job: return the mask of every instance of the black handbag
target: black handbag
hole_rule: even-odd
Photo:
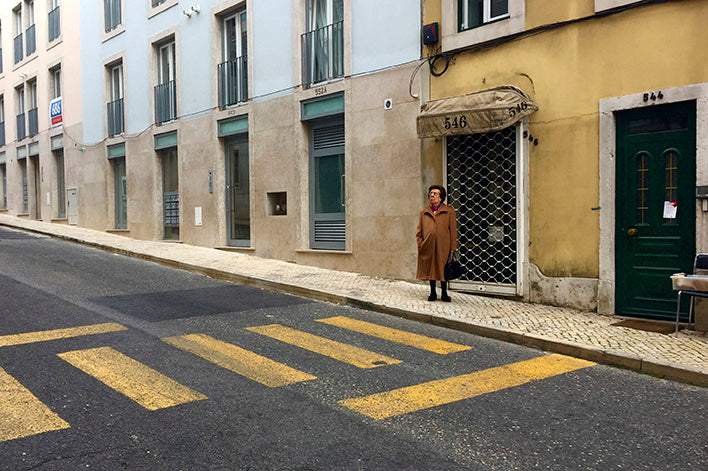
[[[444,271],[445,280],[447,281],[456,279],[461,277],[465,270],[459,260],[459,256],[456,251],[450,256],[450,260],[445,264]]]

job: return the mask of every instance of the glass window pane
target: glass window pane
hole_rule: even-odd
[[[344,170],[344,154],[315,157],[315,183],[314,187],[315,195],[315,212],[319,214],[326,213],[340,213],[343,211],[342,190]]]
[[[459,7],[459,29],[462,30],[473,28],[479,26],[483,23],[483,0],[460,0]]]
[[[332,22],[335,23],[343,21],[343,0],[333,0],[333,17]]]
[[[178,191],[178,176],[177,153],[176,149],[171,149],[162,151],[163,171],[163,191],[166,192]]]
[[[627,133],[631,135],[647,133],[680,130],[688,129],[688,117],[685,113],[679,115],[661,116],[631,120],[628,121],[627,128]]]
[[[637,156],[636,161],[636,220],[638,224],[640,224],[648,222],[648,207],[649,179],[648,170],[649,157],[647,154],[643,153]]]
[[[508,0],[490,0],[490,17],[495,18],[507,15],[508,13]]]
[[[678,156],[677,151],[671,150],[665,154],[665,201],[676,202],[678,197],[677,196]],[[676,218],[664,218],[665,223],[670,223],[675,222]]]

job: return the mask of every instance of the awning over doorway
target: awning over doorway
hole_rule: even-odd
[[[470,94],[429,101],[421,106],[421,112],[417,118],[417,133],[420,138],[429,137],[493,132],[512,126],[525,117],[538,110],[538,106],[525,92],[518,88],[510,85],[505,85]]]

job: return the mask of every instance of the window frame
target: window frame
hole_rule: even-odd
[[[509,1],[507,0],[507,13],[493,17],[491,15],[491,11],[492,7],[491,2],[494,0],[458,0],[458,32],[465,31],[483,26],[496,21],[500,21],[509,18]],[[474,25],[469,25],[463,26],[466,20],[462,18],[468,18],[469,8],[470,1],[482,2],[482,14],[481,23]]]
[[[522,32],[525,28],[525,22],[526,0],[508,0],[508,15],[477,27],[459,31],[459,0],[442,0],[442,17],[441,34],[442,52],[448,52]]]
[[[25,105],[26,95],[25,84],[23,83],[15,88],[17,100],[17,105],[16,109],[17,111],[17,115],[23,114],[26,112]]]
[[[176,74],[176,43],[174,38],[169,39],[169,40],[157,45],[158,84],[159,85],[168,83],[175,80]],[[167,64],[168,68],[167,73],[167,77],[165,77],[165,71],[164,69],[165,65],[163,61],[163,51],[167,51]]]
[[[50,69],[51,81],[51,85],[52,99],[58,98],[62,96],[63,87],[62,80],[61,65],[58,65]]]
[[[122,0],[103,0],[104,26],[103,35],[114,33],[123,23],[123,4]],[[118,15],[117,22],[113,15],[115,11]],[[116,3],[118,6],[117,10],[115,7]],[[109,17],[111,21],[109,25]]]

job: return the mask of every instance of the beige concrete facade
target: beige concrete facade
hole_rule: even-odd
[[[210,247],[227,247],[225,138],[218,138],[218,121],[247,116],[248,122],[251,246],[230,248],[264,257],[385,277],[412,278],[415,267],[415,246],[414,233],[419,207],[422,203],[420,144],[415,132],[415,118],[419,103],[399,84],[408,82],[414,68],[414,64],[359,77],[343,79],[269,100],[251,103],[156,127],[138,137],[118,137],[82,151],[83,161],[67,169],[68,174],[81,179],[81,193],[79,197],[79,226],[115,232],[139,239],[162,240],[162,206],[160,157],[154,149],[154,136],[177,131],[180,196],[180,240],[185,243]],[[343,251],[310,249],[308,123],[301,121],[301,103],[317,96],[327,96],[344,92],[347,248]],[[106,155],[107,147],[125,142],[128,189],[128,230],[114,230],[114,208],[113,169]],[[287,193],[287,215],[268,215],[267,193]],[[202,208],[202,225],[195,226],[195,208]],[[384,110],[385,99],[392,99],[393,109]],[[212,171],[212,193],[207,183]]]

